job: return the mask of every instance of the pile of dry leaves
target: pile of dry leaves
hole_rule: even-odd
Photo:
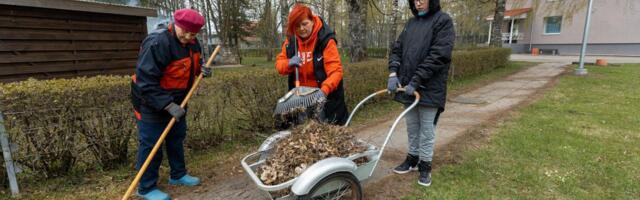
[[[292,132],[290,136],[279,142],[265,164],[260,167],[257,174],[264,183],[268,185],[276,185],[287,181],[297,176],[310,166],[316,162],[329,157],[344,157],[365,151],[368,148],[363,144],[357,141],[353,134],[345,127],[330,125],[313,121],[297,127]],[[356,163],[368,162],[365,160],[359,160]]]

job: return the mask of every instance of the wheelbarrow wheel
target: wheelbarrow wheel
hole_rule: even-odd
[[[362,200],[362,191],[361,186],[358,180],[355,176],[350,173],[334,173],[324,178],[313,187],[307,195],[300,197],[301,200]]]

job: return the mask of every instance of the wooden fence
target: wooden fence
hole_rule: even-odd
[[[38,78],[53,78],[96,75],[97,74],[128,74],[133,72],[137,58],[140,43],[147,34],[146,16],[155,13],[152,9],[133,8],[127,7],[126,13],[131,13],[131,15],[121,13],[117,14],[105,12],[89,12],[74,10],[66,10],[42,7],[31,7],[27,5],[8,5],[0,2],[0,81],[5,82],[21,80],[31,77]],[[97,3],[79,2],[50,0],[45,3],[70,3],[64,8],[74,8],[74,6],[91,6],[107,11],[126,9],[121,6],[106,5]],[[36,4],[40,1],[22,1]]]

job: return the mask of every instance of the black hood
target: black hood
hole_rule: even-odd
[[[428,10],[428,14],[426,15],[432,15],[440,11],[441,10],[440,1],[441,0],[428,0],[429,4]],[[418,12],[416,8],[415,7],[414,0],[408,0],[409,5],[412,12],[415,17],[418,17]]]

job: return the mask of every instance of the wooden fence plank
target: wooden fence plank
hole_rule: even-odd
[[[66,30],[85,30],[98,31],[121,32],[139,32],[142,24],[134,24],[106,23],[94,22],[78,21],[60,20],[42,19],[36,18],[16,17],[12,17],[0,16],[0,27],[13,28],[24,28],[43,29]]]
[[[87,70],[119,69],[122,68],[135,68],[137,61],[134,59],[130,59],[128,60],[118,60],[112,61],[106,60],[97,62],[85,63],[54,62],[48,63],[34,63],[33,65],[26,63],[21,63],[13,65],[5,66],[0,66],[0,76],[13,75],[23,74],[38,73],[47,73],[60,71]]]
[[[103,33],[105,32],[86,34],[88,33],[53,33],[45,31],[25,31],[19,34],[15,31],[10,30],[0,29],[0,40],[5,40],[9,39],[18,40],[68,40],[103,41],[141,41],[147,36],[139,32],[131,33]]]
[[[83,21],[108,22],[120,23],[127,24],[139,24],[142,22],[147,21],[145,17],[130,16],[98,13],[84,12],[70,11],[50,9],[27,7],[0,5],[0,15],[9,16],[35,17],[39,18],[54,19],[65,19]]]
[[[57,41],[59,42],[51,41],[9,41],[3,42],[0,46],[0,51],[7,51],[11,52],[16,51],[62,51],[85,50],[139,50],[139,42],[133,41],[124,41],[112,42],[108,41],[102,42],[75,42],[71,43],[67,41]]]
[[[0,63],[29,63],[44,62],[59,61],[82,60],[91,60],[114,59],[118,59],[137,58],[138,54],[134,51],[127,51],[125,52],[105,52],[83,53],[74,54],[53,52],[51,53],[35,53],[31,54],[11,55],[0,55]]]

